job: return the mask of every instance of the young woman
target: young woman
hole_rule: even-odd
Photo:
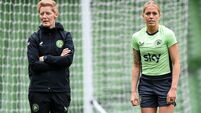
[[[70,32],[65,32],[63,26],[59,23],[55,21],[58,16],[58,8],[56,3],[52,0],[41,0],[38,4],[38,11],[40,19],[42,24],[39,28],[39,30],[31,35],[28,40],[28,48],[27,52],[29,64],[29,76],[30,80],[29,93],[29,101],[32,113],[68,113],[68,107],[70,103],[70,97],[69,68],[73,61],[74,47],[72,39]]]
[[[132,68],[132,87],[131,102],[134,107],[140,104],[142,113],[156,113],[159,107],[159,113],[174,113],[174,108],[176,104],[176,92],[178,84],[179,77],[180,71],[180,60],[179,56],[178,45],[175,35],[173,31],[164,26],[159,24],[160,16],[161,18],[160,8],[159,4],[153,1],[147,1],[144,5],[142,17],[145,20],[146,26],[132,36],[132,45],[134,57],[134,60]],[[139,98],[136,90],[138,85]],[[138,84],[139,80],[139,86]]]

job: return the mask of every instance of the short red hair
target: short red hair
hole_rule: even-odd
[[[45,6],[49,6],[52,7],[52,11],[57,14],[58,14],[58,4],[53,0],[40,0],[42,1],[38,2],[37,7],[38,12],[40,12],[40,8]]]

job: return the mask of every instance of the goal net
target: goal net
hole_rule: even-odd
[[[91,16],[92,30],[92,49],[93,61],[91,61],[93,65],[93,95],[99,105],[108,113],[140,113],[140,107],[132,107],[130,102],[131,88],[131,77],[132,51],[130,45],[130,41],[132,34],[140,29],[144,24],[141,15],[143,4],[148,0],[92,0],[90,6]],[[1,46],[0,51],[1,58],[0,59],[0,113],[28,113],[30,112],[27,94],[29,82],[27,67],[26,44],[27,39],[33,32],[37,30],[40,23],[38,16],[36,5],[39,0],[1,0],[0,3],[0,42]],[[72,32],[76,51],[73,64],[70,69],[71,73],[71,87],[72,101],[70,106],[69,113],[84,113],[83,101],[84,95],[83,82],[83,53],[89,50],[83,50],[82,27],[82,18],[86,15],[82,15],[81,10],[82,5],[80,0],[55,0],[59,5],[59,16],[58,21],[62,23],[67,31]],[[171,0],[167,1],[163,0],[156,0],[161,6],[161,11],[163,14],[160,23],[172,29],[175,33],[179,42],[182,69],[177,94],[177,102],[176,113],[191,113],[191,107],[188,93],[187,51],[186,47],[187,42],[188,16],[188,0]],[[100,113],[94,106],[93,113]]]

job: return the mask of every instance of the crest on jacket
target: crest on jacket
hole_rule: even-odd
[[[63,40],[58,40],[56,41],[56,45],[58,48],[62,48],[64,44]]]
[[[35,112],[39,111],[39,105],[37,104],[33,104],[32,106],[32,110]]]

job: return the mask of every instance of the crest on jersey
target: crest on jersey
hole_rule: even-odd
[[[143,46],[144,44],[144,42],[139,41],[139,46]]]
[[[56,46],[59,48],[62,48],[64,44],[65,43],[61,40],[57,40],[56,42]]]
[[[155,46],[160,46],[162,44],[162,40],[161,39],[157,39],[155,42]]]

